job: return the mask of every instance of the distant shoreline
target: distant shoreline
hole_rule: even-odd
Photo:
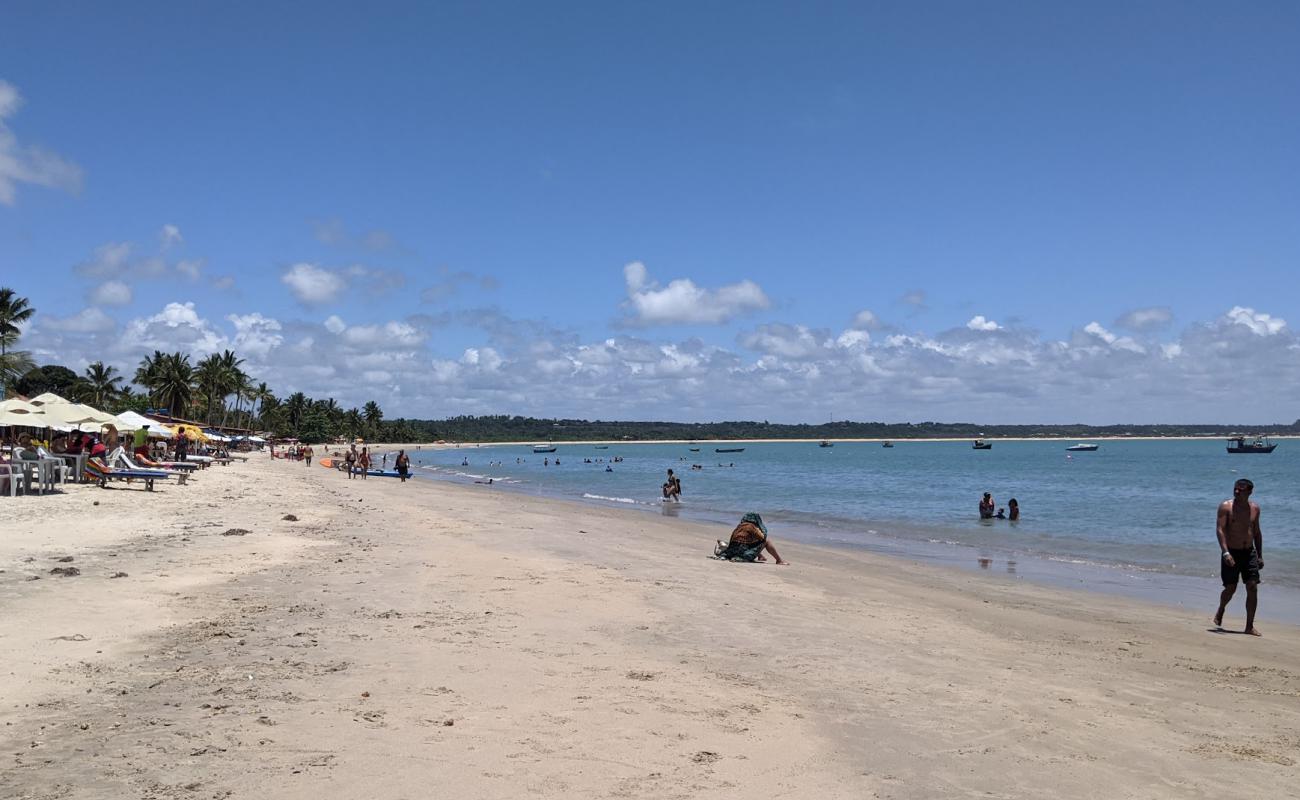
[[[825,441],[836,443],[865,443],[972,442],[976,437],[900,438],[844,438],[817,437],[811,438],[718,439],[700,440],[668,439],[642,440],[558,440],[543,442],[535,441],[475,441],[412,444],[371,444],[371,448],[424,447],[445,448],[495,446],[512,446],[531,447],[541,445],[551,446],[594,445],[682,444],[703,446],[716,445],[782,443],[818,443]],[[1209,436],[1101,436],[1079,437],[978,437],[983,442],[1098,442],[1133,441],[1230,441],[1230,437],[1217,435]],[[1274,440],[1300,439],[1300,435],[1279,435],[1267,437]]]

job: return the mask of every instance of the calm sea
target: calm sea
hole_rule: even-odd
[[[555,454],[534,454],[529,446],[487,446],[417,451],[412,458],[422,475],[469,482],[491,478],[500,488],[717,521],[721,539],[744,511],[759,511],[777,538],[856,547],[1024,573],[1031,562],[1041,571],[1070,575],[1068,564],[1110,570],[1111,580],[1162,575],[1217,579],[1216,508],[1238,477],[1251,477],[1262,513],[1267,584],[1300,588],[1300,441],[1283,440],[1274,454],[1229,455],[1222,440],[1164,441],[1104,441],[1097,452],[1067,453],[1068,442],[995,442],[992,450],[975,451],[968,442],[898,442],[888,450],[877,443],[838,443],[826,449],[814,443],[674,444],[558,445]],[[1020,522],[978,520],[977,505],[984,491],[992,493],[999,508],[1015,497],[1023,513]],[[659,496],[666,468],[674,468],[684,484],[681,507],[665,508]],[[715,447],[744,446],[741,453],[715,453]]]

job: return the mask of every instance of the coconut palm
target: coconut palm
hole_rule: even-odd
[[[29,306],[28,298],[18,297],[12,288],[0,287],[0,357],[8,352],[9,347],[16,343],[21,331],[21,326],[33,316],[36,310]]]
[[[162,361],[158,368],[158,373],[154,390],[157,402],[168,409],[171,416],[178,416],[184,413],[193,400],[195,388],[195,371],[189,360],[189,355],[177,352],[163,355]]]
[[[372,400],[367,402],[362,409],[362,416],[365,420],[368,436],[374,437],[383,418],[383,414],[380,408],[376,402]]]
[[[93,406],[100,409],[107,401],[120,394],[123,379],[117,372],[116,368],[112,366],[105,366],[101,360],[92,363],[87,367],[83,380],[86,396]]]
[[[286,420],[294,434],[297,435],[300,429],[301,423],[309,405],[309,401],[302,392],[296,392],[287,399],[284,405]]]

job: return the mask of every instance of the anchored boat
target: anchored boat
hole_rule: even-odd
[[[1236,444],[1228,445],[1227,450],[1228,454],[1241,453],[1271,453],[1278,445],[1271,443],[1266,436],[1257,436],[1249,440],[1245,437],[1235,437],[1227,440]]]

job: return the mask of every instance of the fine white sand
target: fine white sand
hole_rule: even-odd
[[[1294,797],[1300,775],[1300,630],[1270,622],[1268,586],[1262,588],[1261,639],[1211,631],[1217,586],[1207,582],[1204,615],[892,560],[777,542],[792,566],[729,564],[705,557],[729,531],[640,512],[596,508],[503,493],[498,488],[359,478],[258,455],[245,464],[206,469],[187,487],[163,486],[156,492],[76,486],[59,496],[0,498],[0,760],[0,798],[605,798]],[[74,578],[50,574],[55,567],[77,567]],[[1241,624],[1240,596],[1227,621]]]

